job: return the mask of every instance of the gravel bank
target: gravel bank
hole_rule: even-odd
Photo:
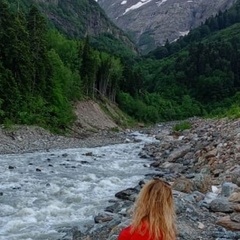
[[[16,126],[12,129],[6,129],[3,127],[0,128],[0,154],[15,154],[31,152],[38,151],[47,151],[60,149],[90,147],[105,146],[103,145],[122,143],[126,140],[126,134],[123,132],[113,132],[105,130],[100,131],[96,133],[91,132],[76,134],[74,133],[69,136],[56,135],[49,132],[44,129],[39,127],[20,126]]]

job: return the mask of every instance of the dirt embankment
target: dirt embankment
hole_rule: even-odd
[[[118,124],[116,122],[124,121],[125,120],[123,115],[116,106],[106,103],[100,107],[100,104],[90,100],[78,102],[75,106],[75,111],[77,118],[75,123],[69,130],[67,136],[62,136],[50,133],[50,132],[42,128],[35,126],[14,126],[10,129],[6,129],[3,125],[0,129],[0,154],[31,152],[41,150],[72,148],[85,147],[93,147],[122,142],[125,140],[125,136]],[[119,132],[115,130],[120,130]]]
[[[78,102],[75,106],[75,111],[77,118],[77,120],[74,126],[84,131],[94,131],[118,128],[118,125],[115,123],[113,118],[112,118],[107,114],[103,110],[99,105],[98,103],[91,100],[86,101]],[[104,107],[108,113],[113,113],[112,117],[117,117],[118,115],[113,105],[107,104]]]

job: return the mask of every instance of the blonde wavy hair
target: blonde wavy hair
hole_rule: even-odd
[[[146,227],[145,231],[149,231],[151,239],[157,240],[161,239],[166,240],[176,240],[175,212],[174,201],[171,186],[166,182],[160,179],[154,179],[145,184],[139,194],[135,204],[132,221],[132,226],[131,231],[132,233],[137,230],[141,232],[143,222]],[[144,232],[141,233],[144,234]]]

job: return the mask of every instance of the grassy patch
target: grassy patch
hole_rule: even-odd
[[[182,131],[188,129],[190,129],[192,127],[190,122],[186,121],[182,122],[181,122],[175,125],[173,128],[174,131]]]
[[[119,132],[120,131],[118,127],[113,127],[109,129],[111,130],[109,131],[114,132]]]

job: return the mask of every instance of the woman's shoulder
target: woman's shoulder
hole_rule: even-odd
[[[146,225],[144,224],[142,224],[141,230],[137,230],[132,233],[131,230],[131,226],[129,226],[125,228],[121,231],[119,235],[118,240],[148,240],[150,239],[148,230],[146,229]]]
[[[118,240],[130,240],[131,236],[130,230],[131,232],[131,226],[129,226],[123,229],[122,230],[119,235]]]

